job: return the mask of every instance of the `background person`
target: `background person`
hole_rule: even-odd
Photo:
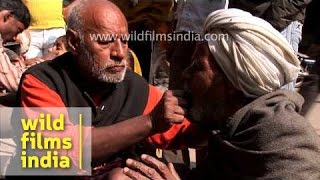
[[[288,41],[296,54],[299,52],[299,45],[302,39],[302,28],[304,23],[306,10],[307,6],[312,0],[280,0],[272,1],[268,0],[258,1],[236,0],[230,0],[230,8],[238,8],[251,13],[255,16],[259,17],[267,21],[285,37]]]
[[[30,46],[28,52],[25,54],[27,59],[35,58],[37,57],[41,57],[48,53],[48,49],[53,45],[58,37],[65,35],[66,32],[65,29],[66,24],[65,23],[62,12],[63,10],[63,0],[23,0],[23,1],[30,11],[32,17],[31,22],[29,29],[30,34],[31,38]]]
[[[16,36],[29,26],[30,22],[30,14],[27,8],[21,1],[17,0],[2,0],[0,3],[0,63],[0,92],[4,94],[17,91],[19,81],[21,76],[24,69],[23,63],[20,61],[11,61],[4,49],[3,45],[7,42],[13,41]]]

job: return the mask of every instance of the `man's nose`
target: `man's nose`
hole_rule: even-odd
[[[112,56],[120,61],[124,59],[126,54],[125,52],[126,50],[126,46],[127,48],[126,44],[124,44],[119,38],[115,40],[112,50],[111,55]]]

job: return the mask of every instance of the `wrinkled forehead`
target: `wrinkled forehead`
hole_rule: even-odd
[[[120,10],[113,8],[109,8],[102,9],[102,7],[96,6],[91,6],[91,8],[87,8],[85,13],[84,24],[84,28],[87,32],[98,33],[110,33],[123,34],[128,33],[128,25],[126,20],[123,14]]]

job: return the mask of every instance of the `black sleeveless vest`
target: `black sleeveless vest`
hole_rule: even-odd
[[[146,81],[141,77],[130,70],[127,70],[124,80],[122,82],[115,84],[103,83],[97,84],[94,88],[90,82],[85,82],[81,74],[76,67],[75,62],[76,60],[71,53],[67,53],[51,61],[45,62],[32,67],[23,74],[22,81],[23,81],[25,75],[30,74],[32,75],[42,82],[47,85],[47,87],[56,92],[61,98],[66,107],[91,107],[92,111],[92,126],[98,127],[111,125],[124,120],[137,116],[142,115],[147,104],[149,93],[149,87]],[[106,162],[108,162],[120,158],[124,160],[129,157],[133,158],[142,153],[144,148],[137,145],[133,147],[130,147],[126,150],[117,154]],[[100,105],[96,106],[89,94],[90,90],[99,88],[103,92]],[[17,101],[19,107],[21,104],[21,88],[19,88],[17,95]],[[72,123],[77,124],[77,121]],[[142,149],[136,148],[138,147],[142,148]]]

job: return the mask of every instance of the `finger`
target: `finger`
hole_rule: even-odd
[[[165,118],[167,118],[169,123],[174,124],[181,124],[185,118],[185,116],[184,115],[174,114],[172,115],[171,115],[167,117]]]
[[[152,179],[162,179],[162,178],[158,172],[153,168],[146,165],[145,164],[132,159],[128,159],[126,162],[127,166],[132,169],[138,170],[139,171],[145,176]]]
[[[174,107],[174,113],[176,114],[185,116],[187,112],[187,109],[179,106],[175,106],[177,107]]]
[[[164,93],[163,97],[166,101],[173,102],[177,102],[177,104],[187,104],[187,100],[183,97],[185,97],[185,95],[184,91],[176,90],[174,91],[168,90]]]
[[[169,169],[176,180],[180,180],[180,177],[176,171],[173,164],[171,163],[168,164]]]
[[[159,160],[151,156],[144,154],[141,157],[142,161],[149,165],[155,169],[164,177],[166,178],[164,179],[171,179],[173,178],[169,178],[172,177],[171,171],[169,169],[166,165],[167,164],[165,164]]]
[[[123,173],[134,180],[149,180],[149,178],[148,178],[140,173],[141,172],[138,172],[134,170],[130,169],[126,167],[123,169]]]
[[[166,106],[175,105],[179,105],[185,107],[187,107],[188,103],[189,102],[185,99],[181,97],[177,97],[171,96],[173,97],[164,97],[165,104]]]

